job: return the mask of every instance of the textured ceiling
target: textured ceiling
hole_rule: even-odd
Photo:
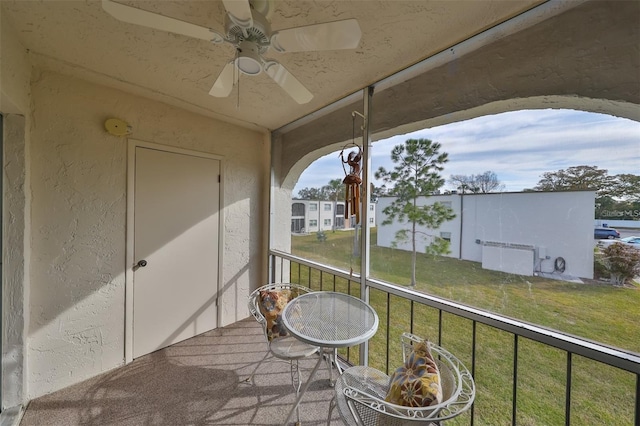
[[[275,129],[324,106],[532,7],[541,1],[524,0],[520,1],[361,1],[322,1],[274,0],[270,26],[275,30],[351,18],[358,19],[362,32],[360,46],[354,50],[290,53],[267,52],[263,57],[278,60],[315,96],[309,103],[301,105],[296,103],[264,73],[255,77],[241,76],[239,85],[228,98],[214,98],[207,93],[225,64],[235,53],[230,44],[215,45],[205,41],[121,22],[104,12],[99,1],[21,1],[1,0],[1,12],[7,14],[35,65],[165,102],[203,114],[249,127]],[[207,27],[223,34],[225,10],[221,1],[122,1],[126,4]]]

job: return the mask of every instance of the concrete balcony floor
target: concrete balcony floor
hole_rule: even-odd
[[[289,363],[270,356],[262,361],[267,351],[267,345],[260,327],[253,319],[246,319],[225,327],[211,331],[139,358],[130,364],[32,401],[27,408],[20,426],[35,425],[172,425],[282,425],[295,399],[289,372]],[[300,412],[303,425],[317,425],[326,424],[329,405],[334,390],[329,386],[329,374],[323,364],[303,399]],[[316,361],[311,359],[301,362],[303,380],[307,378]],[[340,425],[339,414],[333,409],[331,425]]]

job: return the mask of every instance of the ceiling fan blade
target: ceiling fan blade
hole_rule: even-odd
[[[250,28],[253,24],[253,20],[250,5],[248,0],[223,0],[223,4],[228,13],[231,15],[230,18],[233,22],[243,28]]]
[[[214,84],[209,92],[209,94],[215,97],[228,97],[232,90],[234,85],[235,67],[234,63],[233,61],[226,64],[222,71],[219,75]]]
[[[276,32],[271,39],[271,45],[279,52],[319,51],[324,50],[354,49],[358,47],[362,33],[356,18],[347,20],[337,21],[300,27],[287,29]]]
[[[225,40],[221,35],[213,31],[208,28],[140,9],[114,2],[110,0],[102,0],[102,8],[108,13],[118,20],[129,23],[173,33],[210,41],[214,43],[221,43]]]
[[[314,96],[282,65],[274,61],[264,63],[264,71],[299,104],[304,104],[309,102]]]

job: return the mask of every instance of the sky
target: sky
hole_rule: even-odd
[[[392,148],[410,138],[424,138],[441,143],[441,152],[448,152],[449,159],[440,175],[447,181],[451,175],[470,175],[493,171],[504,186],[504,191],[515,192],[534,187],[545,172],[552,172],[574,166],[587,165],[607,170],[610,176],[625,173],[640,175],[640,122],[606,115],[572,110],[547,110],[524,110],[484,116],[469,120],[430,128],[374,142],[371,151],[373,172],[382,166],[389,170],[395,167],[390,158]],[[312,163],[301,175],[293,191],[294,197],[301,188],[322,187],[332,179],[344,179],[344,172],[337,152],[325,156]],[[455,189],[453,185],[446,183],[442,190]],[[383,183],[372,179],[377,187]]]

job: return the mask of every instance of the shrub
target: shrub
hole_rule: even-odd
[[[611,279],[612,284],[621,286],[631,280],[636,276],[640,275],[640,250],[634,248],[620,243],[615,243],[610,245],[601,251],[601,255],[596,257],[596,262],[600,264],[609,275]]]
[[[594,251],[595,260],[594,263],[594,279],[609,279],[610,276],[608,270],[603,261],[604,257],[603,253],[599,249],[595,248]]]

